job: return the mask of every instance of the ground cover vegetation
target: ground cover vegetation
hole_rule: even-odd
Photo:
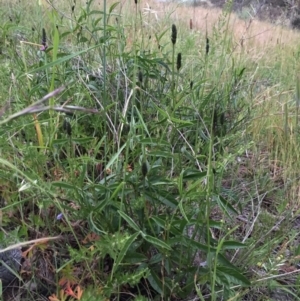
[[[299,103],[300,99],[299,64],[299,33],[250,18],[240,19],[231,13],[232,2],[220,10],[141,1],[103,2],[94,1],[1,1],[0,54],[0,146],[1,228],[0,241],[2,246],[21,246],[23,254],[22,264],[14,282],[2,286],[2,299],[10,300],[299,300],[298,262],[299,258]]]

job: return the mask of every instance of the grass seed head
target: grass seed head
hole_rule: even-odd
[[[193,81],[190,81],[190,89],[193,89],[193,83],[194,85]]]
[[[139,83],[141,83],[142,85],[143,79],[143,74],[141,70],[139,70],[138,75],[138,79]]]
[[[171,42],[172,40],[173,45],[175,45],[177,38],[177,29],[175,24],[173,24],[172,27]]]
[[[181,60],[182,58],[181,53],[178,53],[177,58],[177,71],[179,71],[179,69],[180,69],[182,65],[181,66],[182,61]]]
[[[45,29],[43,27],[42,32],[42,44],[41,51],[45,51],[48,47],[47,42],[47,38]]]
[[[72,128],[70,123],[65,119],[64,118],[63,126],[63,130],[66,132],[68,136],[71,136],[72,134]]]
[[[209,38],[206,38],[206,54],[210,53],[209,52],[209,46],[210,48],[209,42]]]
[[[146,162],[143,162],[141,168],[142,174],[144,178],[147,176],[148,170],[148,166]]]

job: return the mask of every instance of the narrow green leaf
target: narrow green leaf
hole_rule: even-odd
[[[173,196],[169,197],[155,194],[150,193],[152,192],[145,191],[144,193],[147,198],[151,201],[163,203],[165,205],[171,208],[175,208],[174,209],[178,206],[178,203]],[[163,191],[160,192],[163,193]]]
[[[219,205],[223,211],[224,212],[226,213],[228,217],[231,217],[231,213],[233,213],[237,215],[238,215],[238,213],[229,202],[224,199],[221,195],[218,195],[216,198],[216,200]]]
[[[206,253],[216,253],[217,249],[213,247],[210,247],[206,245],[204,245],[198,242],[186,237],[185,239],[188,243],[189,244],[198,249],[205,252]]]
[[[154,177],[155,178],[151,177],[151,186],[158,186],[173,185],[173,182],[167,179]]]
[[[96,229],[97,233],[99,233],[103,234],[108,235],[107,232],[106,232],[98,227],[94,221],[94,216],[93,216],[95,212],[96,212],[98,211],[92,212],[94,211],[90,212],[89,217],[89,223],[91,223],[93,231],[95,231]],[[96,213],[95,215],[97,215]]]
[[[119,157],[124,148],[125,148],[126,144],[124,144],[118,151],[115,155],[113,155],[109,162],[107,164],[106,169],[110,168],[110,167]]]
[[[96,140],[92,137],[90,137],[80,138],[74,137],[74,139],[72,136],[72,142],[80,144],[85,144],[87,143]]]
[[[112,12],[115,8],[120,2],[115,2],[117,3],[112,4],[110,8],[109,9],[109,14],[113,13]]]
[[[139,117],[140,122],[142,123],[143,127],[147,133],[150,138],[151,136],[145,123],[143,119],[143,117],[140,113],[137,107],[135,105],[134,108],[136,111]]]
[[[203,179],[207,176],[207,172],[202,172],[198,170],[194,169],[186,169],[183,174],[183,178],[184,180],[197,179]]]
[[[154,237],[147,235],[143,235],[143,237],[145,240],[158,247],[164,248],[169,250],[173,250],[172,249],[169,245],[162,241]]]
[[[96,44],[98,45],[95,45],[86,49],[80,51],[66,56],[58,59],[42,66],[40,67],[29,71],[29,73],[34,74],[46,69],[60,64],[66,61],[70,60],[75,57],[87,52],[91,50],[101,46],[101,44]],[[22,74],[21,77],[27,76],[27,74]]]
[[[151,275],[147,276],[149,277],[147,278],[150,284],[154,290],[158,292],[158,293],[162,295],[163,294],[162,285],[160,280],[157,274],[152,270],[151,271]]]
[[[53,181],[55,182],[51,182],[51,185],[55,187],[59,187],[60,188],[73,190],[76,189],[76,186],[72,184],[65,182]]]
[[[68,137],[67,139],[65,138],[63,139],[57,139],[53,140],[53,141],[52,145],[57,146],[62,145],[66,145],[70,141]]]
[[[194,124],[195,123],[185,120],[184,120],[170,116],[167,112],[162,109],[154,104],[157,110],[164,116],[168,118],[168,120],[169,120],[176,124],[180,125],[184,125],[189,126]]]
[[[180,212],[183,216],[186,221],[189,222],[189,221],[183,207],[183,200],[185,199],[181,199],[181,200],[178,205],[178,206],[180,210]]]
[[[62,39],[68,35],[69,35],[73,32],[69,31],[66,31],[62,33],[61,36]]]
[[[218,258],[218,262],[223,266],[230,267],[228,268],[234,269],[238,269],[226,258],[225,257],[225,256],[220,253],[218,253],[217,258]]]
[[[121,189],[123,188],[126,183],[125,182],[121,182],[117,187],[113,193],[110,198],[110,200],[114,199],[118,194]]]
[[[104,15],[104,12],[99,10],[93,10],[89,12],[89,15]]]
[[[129,237],[121,250],[118,255],[114,263],[111,275],[111,279],[112,278],[115,272],[119,266],[127,252],[127,251],[132,244],[140,233],[139,231]]]
[[[173,154],[171,152],[163,151],[149,151],[148,154],[150,156],[157,157],[162,158],[160,157],[167,158],[173,158]]]
[[[231,281],[244,286],[250,286],[251,284],[251,282],[243,275],[236,269],[234,269],[227,267],[222,266],[218,266],[217,269],[217,276],[220,272],[222,273],[227,277],[229,277]]]
[[[85,144],[91,142],[95,140],[94,138],[78,138],[74,137],[73,139],[72,137],[72,142],[80,144]],[[53,144],[56,145],[63,145],[67,143],[69,143],[69,139],[65,139],[66,138],[62,139],[57,139],[53,140]]]
[[[182,196],[183,196],[183,175],[184,171],[182,171],[179,176],[178,179],[178,187],[179,195]]]
[[[152,266],[150,265],[154,265],[161,262],[163,258],[162,254],[160,253],[156,253],[158,254],[153,255],[149,261],[149,265]]]
[[[100,201],[98,205],[97,203],[97,207],[95,207],[95,212],[100,212],[111,202],[111,198],[104,198],[104,200]]]
[[[137,231],[141,231],[140,230],[138,226],[133,220],[132,218],[127,215],[127,214],[122,211],[118,210],[118,212],[123,219],[135,230]]]
[[[141,139],[140,142],[142,144],[152,145],[154,146],[165,147],[170,148],[170,143],[166,141],[161,140],[153,138],[144,138],[146,139]]]
[[[148,262],[148,257],[143,254],[135,252],[133,252],[130,250],[126,253],[125,258],[126,262],[133,264],[139,264],[146,261]]]
[[[170,120],[175,123],[180,125],[191,126],[189,125],[194,125],[194,122],[189,121],[180,119],[179,118],[171,117],[170,116]]]
[[[169,29],[168,29],[164,30],[164,31],[159,34],[161,35],[157,35],[157,33],[155,33],[156,40],[159,42]]]
[[[163,229],[165,228],[166,224],[165,220],[162,220],[164,219],[157,217],[159,216],[154,216],[150,218],[152,219],[150,220],[153,220],[157,225]]]
[[[209,219],[208,224],[210,228],[222,229],[224,225],[224,223],[223,222],[215,221],[211,219]],[[203,221],[203,222],[193,219],[191,219],[190,222],[189,226],[193,225],[197,225],[197,224],[202,226],[206,226],[207,225],[207,221]]]
[[[244,248],[248,247],[248,245],[235,241],[224,241],[222,245],[222,249],[227,249],[225,250],[232,249],[237,249]]]

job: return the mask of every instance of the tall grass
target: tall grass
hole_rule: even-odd
[[[101,4],[91,0],[85,3],[36,2],[31,4],[3,2],[0,13],[4,23],[1,29],[2,52],[0,74],[2,88],[0,130],[2,226],[10,234],[0,236],[3,245],[11,244],[10,235],[22,241],[51,236],[61,238],[28,248],[25,258],[43,274],[31,268],[18,285],[19,292],[26,300],[34,297],[25,283],[36,282],[34,294],[54,300],[76,299],[87,300],[111,299],[212,300],[256,300],[259,293],[270,297],[269,286],[297,296],[297,286],[287,270],[287,263],[281,254],[289,254],[289,263],[296,260],[299,252],[293,241],[298,235],[291,230],[297,216],[298,194],[298,96],[296,44],[285,45],[281,42],[262,44],[258,36],[265,35],[267,24],[254,21],[244,24],[232,14],[229,7],[223,11],[196,9],[163,4],[133,2],[113,3],[105,1]],[[275,28],[279,32],[297,38],[297,33]],[[282,287],[277,278],[282,278],[292,286]]]

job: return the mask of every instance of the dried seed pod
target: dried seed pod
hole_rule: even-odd
[[[172,27],[171,42],[172,40],[173,45],[175,45],[177,38],[177,29],[175,24],[173,24]]]
[[[64,118],[63,126],[63,130],[66,132],[68,136],[71,136],[72,134],[72,128],[70,123],[65,119]]]
[[[181,53],[178,53],[177,58],[177,70],[178,72],[181,67],[181,57],[182,59]]]

